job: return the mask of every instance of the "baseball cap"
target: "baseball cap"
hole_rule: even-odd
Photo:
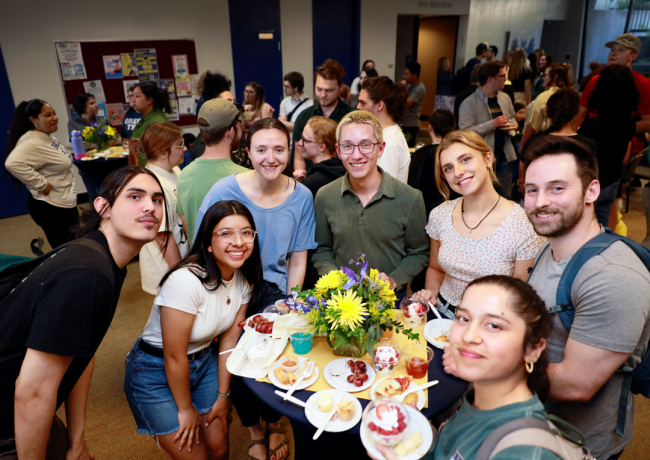
[[[225,99],[216,98],[205,102],[202,106],[197,117],[207,120],[209,126],[201,126],[199,123],[199,128],[204,131],[210,131],[230,127],[237,118],[243,121],[251,119],[251,114],[244,111],[242,106],[237,106],[231,102]]]
[[[632,34],[627,33],[619,36],[613,41],[608,42],[604,45],[609,48],[610,48],[616,43],[623,45],[633,50],[638,53],[640,52],[641,48],[641,41],[637,36]]]
[[[486,50],[488,50],[489,46],[488,43],[484,42],[480,43],[479,43],[476,48],[476,54],[479,54]]]

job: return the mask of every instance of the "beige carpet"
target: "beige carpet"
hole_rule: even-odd
[[[89,397],[86,439],[90,449],[97,459],[123,460],[142,459],[152,460],[169,458],[164,451],[158,449],[156,442],[144,436],[136,435],[136,428],[122,389],[124,380],[124,358],[146,323],[154,297],[141,291],[139,263],[135,262],[128,265],[128,275],[124,284],[115,318],[96,356],[96,366]],[[30,240],[38,236],[45,238],[42,230],[34,224],[29,215],[0,219],[0,253],[31,256],[28,246]],[[647,460],[650,456],[650,401],[642,397],[636,397],[636,411],[633,441],[622,456],[622,460]],[[644,238],[646,230],[644,209],[641,200],[641,189],[631,192],[630,212],[622,217],[629,228],[629,236],[640,242]],[[249,440],[248,431],[243,427],[234,411],[234,421],[230,429],[230,458],[235,460],[246,459]],[[284,417],[281,423],[288,430],[287,437],[293,442],[289,421]],[[289,458],[293,460],[293,451]]]

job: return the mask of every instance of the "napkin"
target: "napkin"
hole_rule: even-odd
[[[243,349],[243,345],[256,334],[254,330],[247,330],[240,339],[235,349],[228,358],[226,364],[227,369],[232,374],[244,377],[257,379],[265,377],[275,362],[284,350],[288,342],[288,334],[282,334],[275,342],[272,354],[267,361],[264,369],[257,369],[252,366]],[[247,361],[243,369],[241,366],[244,361]]]

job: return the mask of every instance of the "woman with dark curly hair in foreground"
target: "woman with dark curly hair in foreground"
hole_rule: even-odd
[[[628,160],[630,152],[632,139],[636,129],[636,124],[632,115],[638,108],[640,97],[631,69],[623,65],[608,65],[601,73],[589,100],[587,117],[579,129],[579,133],[594,140],[598,146],[598,158],[599,178],[601,189],[596,206],[596,213],[598,221],[601,225],[614,228],[616,223],[616,214],[611,217],[612,204],[616,198],[622,172],[622,165]]]

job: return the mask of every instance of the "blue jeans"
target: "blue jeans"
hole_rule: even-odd
[[[601,189],[595,208],[595,211],[598,222],[604,227],[608,227],[610,213],[613,204],[617,196],[620,181],[616,181],[616,182]]]
[[[143,339],[138,338],[127,357],[124,390],[136,423],[138,433],[153,436],[170,434],[179,430],[178,415],[178,409],[168,384],[164,366],[164,359],[149,355],[138,347],[138,342]],[[203,357],[197,360],[189,361],[190,367],[189,382],[193,405],[201,415],[210,411],[217,398],[219,380],[218,375],[218,355],[212,347],[208,347]]]

